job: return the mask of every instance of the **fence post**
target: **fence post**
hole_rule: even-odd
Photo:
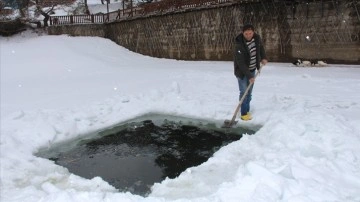
[[[133,0],[130,0],[131,4],[131,17],[133,17]]]
[[[73,24],[73,15],[70,15],[70,24]]]
[[[94,15],[92,13],[91,18],[91,22],[94,23]]]
[[[125,1],[124,0],[122,1],[123,5],[122,10],[123,11],[123,15],[125,15],[125,10],[124,12],[125,8]]]

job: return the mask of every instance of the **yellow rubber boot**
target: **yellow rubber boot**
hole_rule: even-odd
[[[252,119],[252,117],[250,113],[248,112],[246,115],[242,115],[241,118],[242,120],[247,121]]]

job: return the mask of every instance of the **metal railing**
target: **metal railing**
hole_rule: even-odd
[[[158,2],[146,3],[136,6],[130,6],[130,8],[120,9],[116,11],[103,14],[85,15],[76,15],[54,16],[50,16],[50,25],[56,25],[79,24],[86,24],[101,23],[110,22],[122,19],[126,19],[131,17],[144,16],[154,14],[161,14],[195,8],[202,7],[215,6],[221,4],[233,2],[241,2],[237,0],[164,0]],[[243,2],[251,2],[251,0],[244,0]]]

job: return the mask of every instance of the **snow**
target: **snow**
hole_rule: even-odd
[[[121,9],[122,11],[123,7],[123,4],[120,2],[116,2],[108,5],[106,4],[88,4],[88,8],[91,14],[102,13],[107,13],[107,8],[109,8],[109,12],[113,12],[118,10]]]
[[[330,64],[326,67],[318,68],[295,67],[291,64],[269,62],[255,82],[251,112],[255,118],[247,122],[239,121],[238,126],[259,127],[255,135],[244,135],[241,139],[222,148],[203,164],[188,169],[175,179],[167,179],[154,185],[151,194],[146,197],[120,192],[99,177],[89,180],[69,173],[66,168],[56,165],[52,161],[34,156],[39,149],[66,140],[70,140],[150,112],[155,112],[204,119],[220,124],[226,119],[231,118],[238,101],[238,89],[231,62],[201,61],[183,61],[155,58],[134,53],[106,39],[94,37],[37,36],[28,32],[12,37],[0,37],[1,61],[1,139],[0,146],[1,186],[0,201],[18,202],[23,201],[162,201],[289,201],[360,201],[360,90],[360,65],[344,65]]]

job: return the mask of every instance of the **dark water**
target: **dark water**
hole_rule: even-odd
[[[88,179],[99,176],[113,186],[122,191],[128,191],[134,194],[147,195],[150,191],[151,186],[156,182],[160,182],[167,177],[174,178],[178,176],[189,167],[196,166],[204,162],[216,152],[221,147],[233,141],[240,139],[242,133],[253,134],[255,131],[243,129],[241,133],[228,131],[222,131],[215,128],[209,129],[205,126],[187,125],[180,121],[158,120],[155,121],[151,120],[145,120],[136,122],[132,122],[99,132],[96,137],[89,139],[82,139],[72,146],[68,144],[60,145],[48,151],[43,151],[37,155],[53,160],[57,164],[66,167],[70,172]]]

